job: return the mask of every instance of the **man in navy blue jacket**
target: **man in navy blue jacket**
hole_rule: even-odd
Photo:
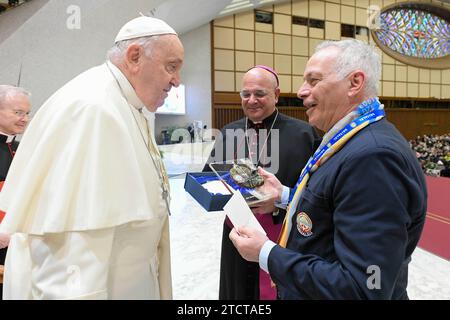
[[[423,174],[417,160],[406,141],[391,123],[385,119],[383,107],[377,99],[377,86],[381,71],[380,57],[371,46],[356,40],[343,41],[322,43],[308,62],[304,75],[305,80],[298,93],[306,108],[310,124],[326,132],[322,143],[307,165],[294,194],[280,184],[274,176],[261,170],[265,178],[264,188],[274,194],[275,203],[284,204],[290,197],[291,203],[279,243],[274,243],[254,229],[244,227],[230,232],[230,238],[242,256],[249,261],[258,261],[261,268],[269,273],[278,290],[279,299],[407,299],[408,263],[421,235],[425,219],[427,194]]]

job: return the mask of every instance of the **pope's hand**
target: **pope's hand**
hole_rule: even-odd
[[[0,249],[2,249],[8,246],[9,245],[10,237],[8,234],[1,234],[0,232]]]
[[[238,251],[242,257],[248,261],[257,262],[259,261],[259,254],[261,249],[264,244],[268,239],[264,234],[254,229],[246,227],[240,227],[237,231],[234,227],[229,235],[229,237]]]
[[[279,180],[273,174],[266,171],[260,167],[258,169],[258,173],[262,176],[264,180],[264,184],[256,189],[258,191],[264,194],[270,195],[270,198],[255,205],[251,208],[254,213],[262,214],[275,212],[276,210],[274,203],[281,200],[281,196],[283,188],[283,186]]]

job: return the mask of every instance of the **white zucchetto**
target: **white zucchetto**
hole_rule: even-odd
[[[177,35],[174,29],[162,20],[155,18],[145,16],[141,16],[130,21],[125,24],[120,30],[117,35],[115,39],[115,43],[120,41],[143,37],[167,34],[172,34]]]

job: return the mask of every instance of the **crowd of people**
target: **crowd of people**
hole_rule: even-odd
[[[432,176],[450,177],[450,134],[446,134],[442,135],[427,135],[419,136],[409,142],[415,152],[425,174]]]

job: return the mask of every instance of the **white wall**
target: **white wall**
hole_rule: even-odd
[[[131,1],[115,0],[50,0],[34,13],[30,15],[27,5],[32,5],[33,1],[7,12],[17,20],[27,20],[23,24],[5,39],[0,38],[0,84],[17,84],[19,71],[22,63],[22,72],[21,85],[32,93],[32,101],[33,113],[37,110],[47,98],[65,83],[80,73],[105,61],[106,51],[113,45],[115,36],[122,25],[131,19],[138,16],[140,12],[146,13],[165,0],[135,0]],[[67,13],[68,8],[73,5],[80,7],[80,29],[69,29],[66,21],[73,22],[72,13]],[[0,19],[0,31],[3,23],[7,23],[7,19],[2,15]]]
[[[211,108],[211,52],[210,25],[208,23],[183,35],[180,37],[185,49],[185,60],[181,74],[181,80],[186,86],[186,115],[170,115],[156,114],[155,127],[155,133],[157,137],[163,128],[174,126],[185,126],[195,120],[200,120],[210,128],[212,119]]]
[[[58,89],[75,76],[88,69],[105,61],[107,51],[113,44],[115,35],[124,23],[137,16],[139,12],[146,13],[168,0],[135,0],[131,1],[115,0],[34,0],[0,16],[0,84],[17,84],[20,67],[22,66],[21,85],[32,93],[32,113],[36,112],[43,103]],[[202,120],[210,129],[211,123],[211,66],[210,27],[207,23],[180,36],[185,48],[185,62],[181,73],[182,81],[186,86],[186,115],[182,116],[156,115],[155,133],[159,134],[162,128],[169,126],[184,126],[194,120]],[[73,23],[73,11],[67,12],[73,5],[80,9],[80,29],[69,29],[66,22]],[[15,25],[15,31],[11,31],[11,21],[24,21]]]

